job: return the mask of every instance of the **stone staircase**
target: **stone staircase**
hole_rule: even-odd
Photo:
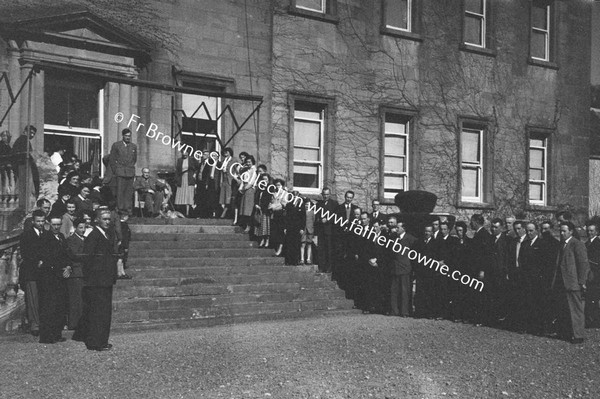
[[[136,330],[192,327],[284,318],[305,317],[352,312],[352,301],[345,299],[345,295],[327,275],[318,275],[316,266],[285,266],[282,257],[272,257],[272,250],[260,248],[228,220],[160,219],[135,219],[130,221],[132,236],[129,254],[128,271],[134,278],[130,280],[119,280],[115,288],[113,298],[113,330]]]

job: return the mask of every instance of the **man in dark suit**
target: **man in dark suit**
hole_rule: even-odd
[[[415,313],[415,317],[426,318],[431,318],[441,316],[441,307],[435,306],[434,301],[439,293],[435,293],[434,280],[436,271],[432,270],[427,266],[421,265],[415,262],[414,273],[416,282],[416,290],[414,299]],[[422,255],[432,259],[438,259],[438,246],[436,242],[433,238],[433,226],[429,225],[424,227],[423,239],[416,241],[414,249]]]
[[[432,237],[435,241],[436,240],[440,237],[440,218],[438,217],[436,217],[432,222],[433,233]]]
[[[387,215],[381,212],[380,211],[380,201],[376,199],[375,198],[372,202],[372,208],[373,210],[371,214],[368,214],[372,224],[376,220],[380,225],[384,225],[387,221]]]
[[[508,327],[515,331],[524,332],[526,328],[523,318],[523,307],[525,292],[524,294],[525,286],[523,268],[525,252],[523,250],[527,237],[526,232],[525,222],[518,220],[513,222],[513,228],[516,238],[510,244],[508,257],[509,261],[508,276],[509,295],[508,306],[509,310],[508,315]]]
[[[491,303],[491,313],[492,322],[501,322],[505,320],[508,313],[508,302],[509,298],[507,294],[508,269],[509,265],[509,249],[511,240],[504,230],[504,221],[499,218],[494,218],[491,223],[491,227],[493,243],[492,248],[492,264],[490,269],[489,284],[486,288],[491,291],[490,297]]]
[[[71,261],[66,240],[60,231],[62,226],[62,218],[57,215],[50,218],[51,230],[43,235],[43,243],[42,264],[40,268],[40,278],[38,283],[40,306],[40,343],[51,344],[66,341],[62,336],[66,313],[65,309],[67,294],[66,279],[71,273]]]
[[[22,261],[19,267],[19,282],[25,293],[26,309],[27,318],[29,323],[30,332],[35,336],[39,335],[39,303],[38,288],[37,284],[40,277],[40,273],[39,269],[43,262],[43,237],[46,232],[44,228],[46,221],[46,214],[40,209],[33,211],[32,218],[33,222],[31,227],[25,229],[20,238],[20,249]]]
[[[492,262],[491,256],[492,252],[492,235],[484,228],[485,220],[481,214],[474,214],[471,218],[471,227],[475,232],[472,243],[472,256],[474,277],[487,283],[489,280],[489,272]],[[488,292],[481,293],[471,289],[471,294],[473,314],[473,321],[477,324],[492,324],[489,315],[489,310],[485,307],[490,301],[485,298],[491,294]]]
[[[586,325],[593,327],[598,327],[600,324],[600,263],[600,239],[598,236],[598,227],[595,222],[590,222],[587,226],[588,240],[585,244],[587,251],[588,258],[590,266],[590,273],[588,277],[588,290],[586,293],[585,307],[586,321]]]
[[[334,221],[325,219],[321,216],[327,214],[334,214],[338,204],[336,200],[331,198],[330,188],[324,187],[321,194],[323,199],[317,202],[317,208],[322,208],[322,212],[315,212],[316,218],[315,222],[318,239],[318,246],[319,268],[321,272],[331,273],[334,265],[334,246],[333,242],[334,238]]]
[[[585,290],[587,278],[590,270],[585,245],[580,241],[573,238],[575,227],[572,222],[563,222],[560,224],[561,248],[557,260],[552,286],[558,296],[559,304],[559,337],[567,339],[576,344],[583,343],[584,339],[585,320],[584,315],[584,304],[582,294]]]
[[[117,279],[117,258],[116,253],[117,243],[114,230],[110,228],[111,222],[111,212],[106,209],[99,209],[96,213],[96,225],[85,239],[84,244],[84,253],[83,274],[84,278],[83,301],[83,313],[73,337],[74,340],[83,341],[89,350],[103,351],[110,350],[112,346],[108,343],[110,331],[112,308],[112,296],[113,286]]]
[[[434,304],[439,317],[444,317],[452,321],[456,320],[458,313],[457,309],[459,298],[460,283],[451,281],[445,276],[438,272],[434,272]],[[442,264],[446,264],[452,269],[458,270],[457,261],[457,253],[459,242],[458,238],[450,235],[450,224],[446,221],[440,221],[440,233],[437,241],[438,249],[437,260]]]
[[[84,253],[84,235],[86,228],[86,224],[84,218],[77,218],[73,224],[75,230],[73,234],[66,238],[67,244],[70,252],[70,256],[73,261],[71,265],[71,272],[68,278],[67,283],[68,303],[67,320],[68,330],[75,330],[81,317],[82,309],[82,293],[84,284],[83,280],[82,261],[81,255]]]
[[[544,324],[542,303],[544,294],[543,287],[543,273],[548,261],[545,243],[539,233],[537,224],[530,222],[526,224],[526,231],[527,237],[521,249],[523,253],[523,303],[521,303],[521,309],[523,309],[523,322],[528,332],[538,335],[544,333]]]
[[[136,177],[134,183],[134,189],[137,190],[140,201],[144,201],[144,207],[147,216],[155,217],[159,214],[164,198],[164,193],[163,191],[167,186],[154,177],[150,176],[150,170],[147,168],[142,168],[142,177]]]
[[[350,248],[351,238],[352,233],[348,231],[349,226],[354,218],[354,213],[357,206],[352,204],[355,194],[350,190],[345,193],[345,200],[343,204],[338,205],[335,211],[338,220],[342,220],[342,222],[335,225],[334,229],[335,237],[334,241],[336,246],[335,265],[332,277],[338,281],[342,289],[346,288],[348,281],[348,268],[350,264],[350,255],[352,255]]]
[[[411,283],[411,274],[412,268],[411,261],[408,256],[409,250],[402,251],[405,247],[412,248],[416,242],[416,238],[406,232],[404,226],[404,222],[398,222],[395,216],[388,217],[388,225],[391,226],[397,222],[397,226],[388,228],[388,239],[397,240],[402,246],[402,250],[398,252],[388,250],[388,255],[387,266],[391,276],[390,298],[391,314],[396,316],[409,317],[409,306],[410,298],[412,294]]]
[[[111,148],[109,160],[109,165],[116,180],[116,188],[117,206],[119,210],[125,211],[129,214],[131,214],[133,198],[133,182],[135,175],[135,164],[137,160],[137,146],[131,142],[132,132],[128,129],[122,130],[122,141],[114,142]]]

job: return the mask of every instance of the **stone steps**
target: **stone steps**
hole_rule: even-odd
[[[350,311],[353,304],[327,275],[318,274],[316,265],[286,266],[282,257],[274,257],[272,249],[260,248],[228,220],[164,219],[139,219],[133,218],[129,221],[132,232],[127,273],[133,276],[133,280],[119,280],[114,290],[113,315],[114,330],[131,331],[205,326],[284,318],[313,317],[331,313]]]
[[[235,240],[203,240],[204,237],[197,240],[174,241],[154,240],[132,241],[129,248],[130,251],[142,251],[154,249],[172,249],[176,246],[177,249],[212,249],[225,248],[234,249],[255,248],[259,248],[257,243],[253,241],[249,241],[240,234],[245,239]],[[273,253],[270,249],[268,253]],[[203,236],[211,236],[206,234]]]
[[[284,265],[284,259],[280,257],[256,257],[252,258],[244,257],[230,257],[226,258],[212,257],[178,257],[177,259],[161,257],[136,257],[135,253],[129,257],[127,264],[131,268],[160,267],[172,267],[183,268],[188,267],[211,266],[227,265],[234,266],[245,266],[262,264],[267,265]]]

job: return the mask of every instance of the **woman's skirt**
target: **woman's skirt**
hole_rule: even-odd
[[[285,236],[284,231],[285,222],[284,218],[284,214],[283,209],[279,211],[274,211],[272,216],[270,230],[270,241],[275,248],[281,244],[283,244]]]
[[[240,216],[252,216],[253,212],[255,203],[254,204],[255,198],[255,188],[251,187],[242,193],[240,208]]]
[[[175,205],[194,205],[194,186],[192,185],[182,184],[182,186],[177,188],[175,199]],[[187,172],[183,174],[182,179],[183,182],[187,182]]]
[[[264,213],[261,214],[260,222],[255,231],[255,235],[258,237],[268,237],[270,234],[270,227],[271,223],[270,215],[269,215],[264,212]]]
[[[232,191],[231,181],[226,179],[224,179],[220,188],[219,200],[219,204],[229,205],[231,203]]]

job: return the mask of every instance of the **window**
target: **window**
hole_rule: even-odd
[[[340,22],[337,16],[337,0],[291,0],[289,11],[291,14],[327,22],[336,23]]]
[[[307,193],[319,193],[323,186],[323,151],[325,119],[325,108],[323,105],[304,102],[296,101],[294,110],[293,133],[293,180],[294,188]]]
[[[296,7],[301,9],[318,12],[323,13],[327,12],[326,11],[327,0],[296,0]]]
[[[529,142],[529,203],[535,205],[547,205],[547,138],[539,135],[531,135]]]
[[[411,19],[412,11],[412,4],[413,0],[384,0],[384,18],[385,28],[409,32],[412,32],[412,23]]]
[[[548,2],[533,1],[531,12],[531,27],[530,50],[530,55],[532,59],[542,61],[550,61],[550,14],[551,8]]]
[[[101,174],[101,168],[104,108],[104,92],[101,82],[96,81],[92,78],[72,72],[63,72],[46,70],[44,76],[44,151],[50,154],[60,149],[66,150],[66,155],[76,155],[84,163],[89,163],[91,174]]]
[[[190,94],[181,94],[182,107],[181,108],[186,116],[181,115],[182,136],[181,141],[197,150],[220,151],[219,140],[216,138],[221,137],[221,131],[222,119],[216,120],[221,112],[221,98]],[[225,92],[224,87],[208,85],[184,81],[182,86],[195,88],[210,91]]]
[[[386,113],[384,125],[384,155],[383,178],[383,190],[384,200],[394,199],[397,193],[408,190],[409,162],[408,164],[409,126],[409,121],[407,117],[398,114]]]
[[[465,12],[464,19],[463,40],[465,44],[483,48],[487,47],[486,40],[486,14],[487,0],[465,0],[464,11]]]
[[[483,202],[483,177],[484,159],[483,142],[484,130],[480,128],[474,128],[463,126],[461,133],[461,149],[460,153],[461,159],[461,200],[467,202]]]

